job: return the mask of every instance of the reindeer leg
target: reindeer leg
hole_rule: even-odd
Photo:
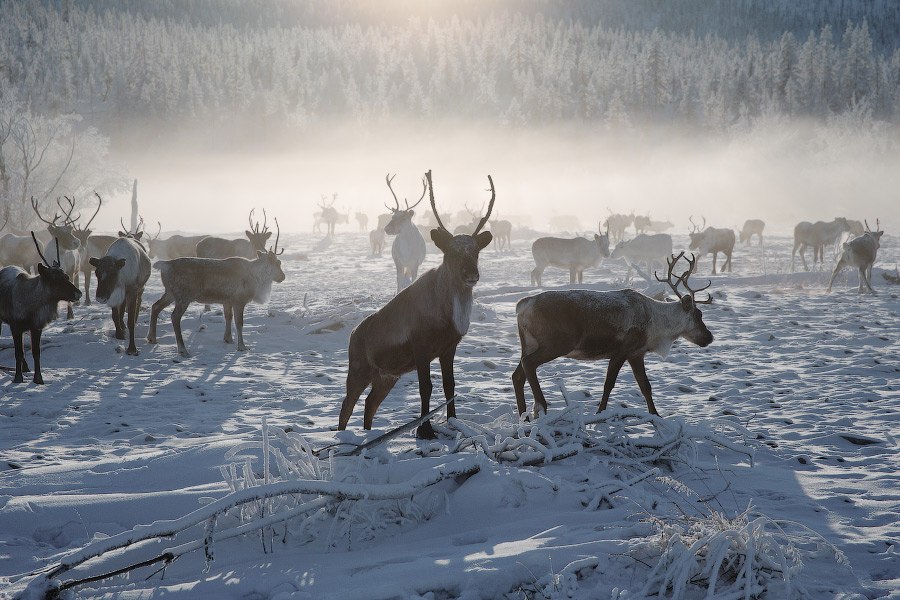
[[[73,304],[74,303],[68,302],[67,303],[67,307],[66,320],[70,320],[74,319]]]
[[[165,291],[163,295],[151,306],[151,318],[147,340],[149,343],[157,343],[157,337],[156,333],[158,316],[160,312],[174,301],[174,296],[167,291]]]
[[[181,304],[176,302],[175,307],[172,312],[171,319],[176,338],[177,348],[180,355],[184,357],[189,357],[190,355],[185,346],[183,339],[181,325],[181,319],[183,315],[188,307],[188,304]]]
[[[827,290],[827,292],[831,292],[833,283],[838,274],[844,269],[846,265],[841,258],[835,266],[831,276]]]
[[[442,377],[442,383],[445,399],[450,400],[454,397],[455,393],[454,359],[457,346],[455,345],[439,357]],[[455,406],[455,402],[450,402],[447,406],[447,418],[456,418]]]
[[[598,407],[598,413],[606,409],[609,397],[614,386],[619,372],[625,361],[622,357],[615,356],[610,359],[607,371],[602,399]]]
[[[32,355],[34,363],[34,370],[33,383],[42,385],[44,383],[41,372],[41,352],[40,345],[42,330],[40,329],[32,329],[30,333],[31,335]],[[24,349],[23,351],[23,363],[24,361]]]
[[[238,305],[234,315],[238,339],[237,351],[246,351],[247,349],[244,343],[243,335],[244,313],[245,305]]]
[[[577,280],[577,271],[575,267],[570,267],[570,284],[575,284]]]
[[[92,274],[91,270],[86,269],[83,271],[84,283],[84,306],[91,306],[90,295],[90,285]]]
[[[540,266],[536,266],[531,273],[531,281],[532,285],[541,286],[542,275],[544,268]]]
[[[10,327],[13,339],[16,365],[16,371],[13,379],[13,383],[24,383],[23,371],[27,371],[27,365],[25,361],[23,340],[24,330],[21,330],[15,327],[10,322]]]
[[[233,343],[232,331],[233,309],[233,305],[230,303],[223,303],[223,309],[225,321],[224,343]]]
[[[416,368],[418,379],[421,404],[421,416],[425,416],[430,410],[430,399],[432,394],[433,388],[430,371],[430,361],[428,361],[426,354],[419,352],[414,348],[413,353],[416,358]],[[434,439],[436,436],[429,419],[416,429],[416,437],[419,439]]]
[[[115,328],[115,338],[121,340],[125,340],[125,325],[123,316],[126,308],[127,300],[125,300],[119,305],[112,308],[112,317]]]
[[[642,394],[647,402],[648,410],[651,414],[659,416],[652,399],[651,385],[646,372],[644,357],[640,356],[628,360],[634,375]]]
[[[140,303],[140,295],[134,292],[131,296],[126,298],[127,312],[128,317],[129,343],[126,354],[133,356],[140,355],[136,347],[135,338],[135,332],[136,324]]]
[[[583,270],[579,270],[577,273],[577,277],[578,281],[579,284],[583,283]]]
[[[713,251],[712,253],[713,257],[712,266],[712,274],[716,274],[717,257],[718,251]]]
[[[551,352],[546,349],[539,348],[530,353],[526,353],[523,347],[523,351],[520,365],[524,371],[527,380],[532,390],[534,398],[533,417],[537,419],[541,410],[546,414],[548,410],[548,403],[540,386],[536,369],[543,364],[557,358],[561,354]],[[524,389],[523,394],[522,406],[524,406]]]
[[[373,377],[372,387],[365,401],[364,415],[363,422],[364,429],[371,430],[375,414],[380,406],[381,403],[397,382],[398,378],[382,373],[378,373]]]
[[[353,367],[352,364],[348,371],[346,382],[346,394],[341,409],[339,417],[338,430],[345,430],[359,397],[365,389],[372,381],[372,376],[367,366]]]
[[[512,375],[512,382],[516,398],[517,408],[520,416],[524,414],[527,410],[524,392],[524,386],[527,379],[524,368],[521,361],[516,367]]]

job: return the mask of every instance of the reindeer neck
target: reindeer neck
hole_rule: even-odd
[[[431,293],[435,296],[433,305],[452,322],[455,329],[460,336],[465,335],[469,327],[473,300],[473,288],[462,284],[459,280],[454,277],[448,265],[444,262],[435,270],[436,276],[436,281]]]

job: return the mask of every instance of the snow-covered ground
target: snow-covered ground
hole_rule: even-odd
[[[768,598],[900,597],[899,288],[886,285],[881,269],[893,272],[900,256],[897,237],[885,236],[874,278],[877,295],[857,295],[855,273],[845,272],[832,294],[824,293],[829,271],[790,273],[790,239],[770,238],[766,250],[737,248],[733,274],[712,277],[715,302],[703,312],[716,341],[704,349],[679,341],[665,362],[653,356],[647,366],[661,420],[650,419],[630,371],[623,368],[607,414],[595,415],[606,365],[558,359],[540,371],[552,410],[534,425],[518,423],[510,377],[518,358],[514,303],[535,290],[529,286],[530,240],[516,240],[508,253],[483,252],[473,322],[456,355],[458,424],[434,419],[442,435],[434,442],[415,441],[409,432],[362,458],[307,454],[303,439],[316,451],[336,442],[362,442],[418,416],[419,404],[415,374],[406,375],[379,409],[373,432],[363,432],[361,401],[346,432],[334,432],[343,392],[348,334],[361,319],[391,298],[396,283],[389,248],[381,258],[369,257],[365,234],[340,233],[333,241],[310,235],[287,236],[288,255],[307,252],[308,260],[285,260],[286,282],[275,287],[269,304],[248,308],[245,354],[222,342],[222,307],[206,314],[195,304],[182,322],[191,358],[178,358],[167,310],[161,321],[159,345],[146,344],[148,310],[139,318],[139,357],[126,356],[105,307],[76,307],[76,320],[55,322],[45,331],[43,351],[45,386],[13,385],[7,372],[0,380],[0,597],[15,596],[72,552],[102,548],[106,537],[201,510],[197,524],[175,535],[116,549],[57,576],[62,583],[116,570],[192,542],[199,544],[159,572],[162,562],[70,590],[75,598],[279,599],[332,598],[640,598],[659,593],[704,598],[711,580],[717,580],[713,597],[741,598],[768,590]],[[317,492],[257,501],[209,520],[219,500],[249,485],[269,489],[291,479],[318,479],[326,495],[313,510],[258,531],[204,545],[204,538],[316,500]],[[609,263],[585,273],[588,289],[621,288],[625,268]],[[469,473],[405,492],[414,483],[456,468]],[[162,291],[155,271],[143,300],[147,309]],[[4,327],[0,363],[13,365],[10,337]],[[548,268],[545,286],[564,285],[568,273]],[[434,405],[442,396],[436,364]],[[440,255],[430,251],[425,267],[436,266]],[[262,459],[263,431],[270,461]]]

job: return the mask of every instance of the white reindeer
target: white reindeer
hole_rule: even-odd
[[[655,263],[662,266],[672,253],[673,246],[672,237],[667,234],[656,234],[652,235],[640,234],[631,240],[623,241],[616,245],[610,255],[611,259],[623,259],[629,267],[625,280],[629,282],[633,268],[642,263],[646,265],[647,273],[651,272]]]
[[[418,201],[411,206],[405,199],[406,208],[401,210],[398,198],[392,188],[392,181],[395,176],[388,174],[385,180],[395,202],[395,209],[385,205],[392,213],[391,220],[383,227],[386,234],[396,236],[393,242],[391,253],[395,264],[397,281],[397,289],[398,293],[417,279],[419,267],[425,259],[426,251],[425,241],[419,230],[412,222],[412,218],[415,214],[414,209],[423,200],[428,189],[425,179],[423,177],[423,192]]]
[[[572,239],[549,237],[538,238],[532,245],[532,253],[536,265],[531,274],[532,285],[542,286],[542,274],[548,265],[570,270],[570,284],[583,283],[583,270],[594,267],[604,258],[609,256],[609,236],[605,234],[599,235],[595,234],[593,240],[579,237]]]
[[[748,219],[744,223],[739,235],[739,241],[749,246],[753,235],[757,235],[759,239],[759,245],[763,246],[763,231],[765,227],[765,222],[759,219]]]
[[[851,226],[845,217],[837,217],[830,222],[819,221],[812,223],[803,221],[797,224],[794,229],[794,243],[792,251],[791,270],[794,270],[795,256],[798,250],[805,270],[810,270],[805,260],[805,251],[808,246],[812,246],[814,251],[813,266],[818,262],[824,264],[824,246],[836,244],[843,232],[850,231]]]
[[[865,285],[871,293],[875,293],[871,283],[872,268],[877,256],[877,252],[880,247],[880,240],[884,232],[880,228],[880,221],[876,220],[876,231],[871,231],[866,223],[866,233],[863,234],[843,243],[842,250],[831,276],[827,291],[831,292],[833,283],[838,274],[845,268],[854,267],[858,269],[859,276],[858,293],[863,293],[863,285]]]
[[[713,342],[713,336],[702,320],[702,314],[697,305],[712,302],[711,297],[698,301],[694,294],[707,288],[691,289],[687,281],[696,268],[696,258],[688,259],[688,269],[673,279],[673,270],[678,260],[684,256],[683,252],[669,260],[668,275],[666,281],[679,298],[678,302],[657,301],[631,289],[603,292],[584,290],[549,291],[521,299],[516,306],[518,329],[521,345],[521,359],[512,376],[518,411],[521,415],[527,411],[523,386],[527,379],[534,396],[533,413],[536,419],[541,411],[547,412],[548,404],[540,387],[537,375],[537,367],[559,357],[587,360],[609,359],[603,394],[597,412],[605,410],[619,372],[625,361],[629,363],[651,414],[657,415],[645,366],[645,354],[653,352],[665,357],[676,339],[682,337],[703,348]],[[681,294],[678,289],[680,284],[688,293]]]

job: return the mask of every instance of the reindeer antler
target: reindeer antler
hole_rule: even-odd
[[[271,251],[274,255],[279,255],[284,253],[284,249],[283,247],[279,253],[278,248],[278,244],[280,237],[280,228],[276,216],[275,220],[277,233],[276,234],[276,239],[273,247]]]
[[[49,225],[55,225],[57,220],[59,219],[59,215],[55,213],[54,217],[52,222],[45,219],[39,212],[37,202],[36,200],[32,195],[31,200],[31,205],[34,211],[40,220]]]
[[[393,176],[388,173],[386,176],[386,183],[395,201],[396,208],[394,210],[385,203],[385,207],[393,212],[396,212],[400,210],[400,206],[399,201],[391,185],[393,180],[396,176],[396,173]],[[423,196],[424,198],[424,191]]]
[[[80,220],[80,214],[74,218],[71,216],[73,211],[74,211],[76,202],[74,197],[70,198],[64,195],[64,197],[69,207],[67,210],[63,207],[59,198],[57,198],[57,206],[64,212],[64,224],[75,226],[77,221]]]
[[[425,175],[425,179],[429,193],[431,206],[439,227],[442,230],[450,233],[448,229],[444,225],[441,220],[437,209],[433,192],[433,186],[431,170],[428,170]]]
[[[490,190],[492,194],[491,198],[489,202],[487,213],[485,215],[480,221],[478,225],[472,235],[474,236],[478,234],[484,226],[487,223],[494,205],[496,195],[494,186],[491,175],[487,175],[490,186]]]
[[[666,279],[661,279],[655,271],[654,275],[657,281],[667,283],[680,300],[684,295],[677,290],[680,283],[689,292],[692,299],[695,304],[711,304],[712,300],[711,295],[707,294],[707,299],[703,300],[697,300],[695,296],[698,292],[705,290],[711,286],[711,281],[704,287],[695,289],[691,288],[688,282],[689,277],[695,271],[697,261],[696,256],[692,253],[690,258],[685,257],[684,250],[676,256],[671,254],[671,259],[667,259],[667,275]],[[674,276],[675,280],[673,283],[673,272],[675,266],[681,258],[685,258],[688,263],[688,269],[679,276]]]
[[[60,263],[59,256],[59,245],[58,240],[56,240],[57,254],[57,260],[55,264],[51,265],[46,259],[40,248],[40,246],[36,238],[34,231],[31,231],[31,235],[38,253],[45,266],[52,268],[59,268]]]

